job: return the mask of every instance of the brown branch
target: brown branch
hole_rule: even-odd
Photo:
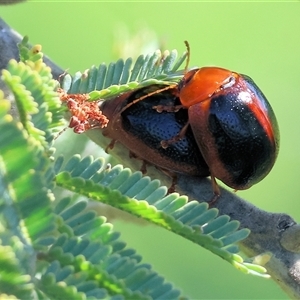
[[[300,225],[295,222],[290,216],[283,213],[269,213],[258,208],[234,194],[224,189],[221,189],[221,196],[213,206],[219,209],[220,213],[229,215],[232,219],[239,220],[242,228],[247,228],[251,229],[251,235],[239,245],[248,256],[257,256],[267,252],[271,254],[271,258],[266,262],[265,266],[268,272],[273,278],[291,298],[300,298],[300,253]],[[198,178],[181,175],[179,175],[176,190],[180,193],[188,195],[191,199],[195,199],[200,202],[210,200],[212,196],[212,189],[210,180],[206,178]],[[9,59],[13,58],[18,59],[18,50],[16,44],[21,38],[17,33],[12,30],[0,19],[0,69],[5,68]],[[142,162],[135,159],[130,159],[128,151],[117,142],[111,153],[125,164],[134,170],[140,170]],[[111,141],[101,135],[100,129],[89,130],[87,134],[92,140],[105,149]],[[160,179],[162,183],[169,186],[171,182],[169,178],[154,167],[147,168],[148,175],[154,178]],[[47,58],[45,61],[52,69],[54,78],[57,78],[64,71]],[[11,97],[8,90],[0,79],[0,89],[4,90],[7,98]]]

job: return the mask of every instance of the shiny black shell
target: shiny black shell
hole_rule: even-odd
[[[203,158],[194,137],[191,128],[189,127],[181,140],[172,143],[166,148],[162,147],[161,142],[167,140],[174,138],[188,122],[188,112],[185,108],[175,112],[159,112],[153,107],[158,105],[169,106],[180,105],[179,99],[176,95],[176,91],[172,89],[156,93],[130,106],[127,105],[133,101],[160,89],[165,86],[153,85],[128,93],[124,94],[114,99],[108,100],[103,103],[100,108],[105,115],[110,119],[107,128],[102,131],[107,136],[120,142],[135,154],[139,158],[144,160],[159,168],[166,170],[172,173],[184,173],[196,176],[208,176],[209,172],[208,167]]]

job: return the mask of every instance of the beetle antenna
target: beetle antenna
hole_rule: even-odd
[[[189,41],[184,41],[185,44],[187,49],[187,56],[186,65],[184,70],[184,74],[188,73],[187,72],[190,60],[190,46],[188,42]]]
[[[131,106],[143,100],[148,97],[159,93],[163,91],[171,89],[177,86],[174,84],[170,84],[172,85],[168,85],[165,87],[149,93],[137,99],[136,99],[129,103],[124,107],[123,108],[120,112],[121,113]]]

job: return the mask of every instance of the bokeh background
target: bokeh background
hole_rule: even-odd
[[[284,212],[290,214],[299,222],[300,218],[300,189],[299,178],[300,158],[300,34],[300,2],[288,3],[253,3],[231,2],[202,3],[186,2],[143,3],[138,1],[129,3],[119,2],[92,2],[84,1],[44,2],[31,1],[17,5],[0,7],[0,16],[20,34],[29,36],[31,43],[41,43],[44,51],[52,60],[71,73],[84,70],[95,64],[108,63],[122,57],[134,56],[157,49],[178,49],[179,53],[185,51],[183,41],[188,40],[191,46],[191,66],[217,65],[251,76],[263,91],[271,103],[278,119],[281,135],[280,153],[276,165],[267,178],[247,191],[239,192],[239,195],[261,208],[273,212]],[[286,299],[287,297],[273,281],[242,274],[227,263],[196,245],[161,229],[153,226],[141,226],[128,222],[116,221],[116,229],[122,232],[122,237],[143,256],[145,262],[151,262],[157,271],[183,290],[184,294],[194,299]],[[75,153],[79,151],[100,153],[100,149],[90,144],[85,147],[86,137],[74,135],[70,130],[61,139],[68,139],[63,145]]]

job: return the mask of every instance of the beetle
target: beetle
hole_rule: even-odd
[[[100,104],[100,110],[109,120],[107,127],[102,129],[102,134],[109,137],[114,141],[119,141],[137,157],[151,164],[156,166],[173,177],[178,173],[189,174],[189,175],[205,177],[209,175],[209,169],[203,158],[193,135],[191,128],[186,126],[188,119],[188,114],[187,110],[181,110],[170,112],[165,112],[158,113],[154,106],[173,106],[180,105],[180,101],[176,94],[178,89],[170,89],[160,92],[164,86],[155,84],[153,85],[122,94],[120,96],[104,101]],[[184,135],[179,139],[166,146],[163,145],[163,141],[168,141],[177,136],[184,129]],[[146,97],[142,101],[134,102],[142,97]]]
[[[187,72],[178,85],[178,94],[182,106],[188,110],[188,120],[199,148],[209,168],[211,176],[219,179],[231,188],[238,190],[247,189],[262,180],[271,170],[277,157],[279,149],[279,127],[273,109],[263,93],[250,77],[218,67],[204,67]]]

